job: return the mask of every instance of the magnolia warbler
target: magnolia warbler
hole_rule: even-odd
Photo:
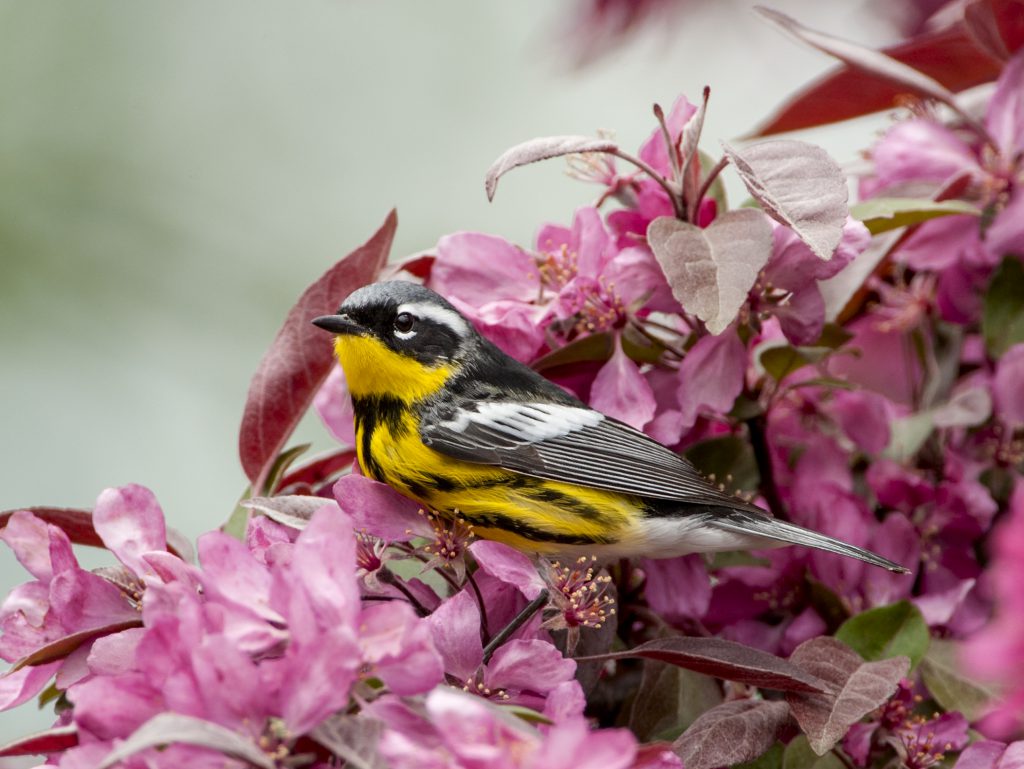
[[[478,535],[536,553],[665,558],[688,553],[751,549],[798,544],[848,556],[901,573],[907,569],[870,551],[771,517],[766,511],[716,487],[686,460],[634,428],[594,410],[488,342],[447,300],[423,286],[400,280],[369,285],[350,294],[336,314],[316,318],[312,323],[335,334],[335,351],[345,373],[354,408],[358,463],[365,474],[441,513],[462,516]]]

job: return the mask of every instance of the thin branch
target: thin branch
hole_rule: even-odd
[[[482,637],[489,640],[491,638],[486,607],[482,594],[476,582],[472,573],[467,570],[466,575],[468,583],[475,594],[479,609],[481,620],[481,629]]]
[[[496,635],[491,640],[483,650],[483,664],[488,663],[496,650],[529,619],[546,605],[549,596],[548,589],[542,589],[538,596],[534,599],[505,627]]]
[[[682,200],[681,192],[677,191],[669,181],[640,158],[617,148],[608,153],[634,165],[649,176],[665,190],[671,200],[676,217],[685,222],[685,207]]]
[[[724,155],[709,172],[707,176],[704,180],[692,204],[695,218],[704,198],[717,177],[725,168],[729,162],[728,157]]]
[[[774,476],[771,457],[765,432],[766,423],[763,414],[746,420],[755,459],[758,468],[760,479],[760,489],[768,504],[769,509],[774,516],[783,520],[787,519],[786,511],[777,487]]]

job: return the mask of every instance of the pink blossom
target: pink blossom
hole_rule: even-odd
[[[387,726],[380,742],[381,755],[394,769],[409,769],[425,767],[458,767],[466,769],[592,769],[625,769],[631,765],[636,754],[636,739],[626,730],[589,731],[581,718],[569,720],[541,732],[486,701],[449,688],[434,689],[427,697],[422,714],[405,709],[398,703],[379,702],[374,704],[373,711]]]
[[[965,649],[964,660],[970,670],[988,680],[1010,683],[1003,696],[984,720],[986,734],[997,736],[1014,734],[1024,722],[1024,645],[1024,595],[1020,588],[1024,575],[1021,571],[1024,560],[1024,483],[1018,481],[1011,497],[1008,518],[995,532],[994,562],[991,568],[991,576],[997,602],[997,612],[994,620],[970,639]]]
[[[589,402],[592,407],[637,429],[642,429],[655,416],[656,404],[651,386],[643,376],[638,367],[623,351],[621,340],[616,336],[614,346],[614,352],[609,360],[600,370],[594,380],[591,390]]]

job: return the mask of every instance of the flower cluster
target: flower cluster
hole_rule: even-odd
[[[981,117],[948,100],[953,117],[918,99],[870,151],[859,204],[847,206],[847,177],[818,147],[787,139],[731,147],[717,163],[698,150],[708,94],[696,105],[681,96],[634,155],[609,138],[556,137],[528,142],[504,153],[487,176],[489,195],[505,172],[534,161],[567,154],[573,176],[598,186],[597,200],[561,224],[546,224],[527,247],[482,233],[458,232],[390,271],[443,293],[490,340],[589,404],[684,454],[718,485],[788,520],[878,553],[907,567],[908,577],[836,555],[800,548],[601,563],[586,555],[546,561],[476,537],[471,521],[422,508],[354,469],[352,406],[327,345],[297,327],[382,271],[395,220],[310,287],[259,371],[243,423],[241,448],[252,496],[224,527],[198,539],[198,564],[167,527],[153,495],[137,485],[104,491],[90,515],[43,508],[6,515],[0,534],[33,579],[11,590],[0,609],[0,656],[14,665],[0,680],[0,710],[32,700],[57,703],[54,728],[0,751],[45,754],[45,766],[474,767],[719,767],[762,758],[766,766],[806,767],[831,750],[858,767],[1007,766],[1020,762],[1024,733],[1024,650],[1019,589],[1024,490],[1024,51],[1008,56]],[[299,465],[283,444],[310,400],[343,448]],[[72,543],[104,545],[121,564],[88,572],[77,562]],[[751,194],[750,204],[730,208],[718,175],[733,168]],[[921,81],[862,52],[860,64],[900,83]],[[269,382],[286,387],[297,409],[265,408]],[[971,727],[994,740],[971,741]]]

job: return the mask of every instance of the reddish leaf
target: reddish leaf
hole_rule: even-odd
[[[189,716],[167,712],[155,716],[145,723],[107,755],[97,769],[106,769],[143,750],[178,743],[205,747],[242,760],[262,769],[274,769],[275,763],[254,742],[227,728],[211,722]]]
[[[978,47],[994,59],[1006,61],[1024,44],[1024,0],[976,0],[964,6],[964,25],[968,34]]]
[[[881,76],[847,65],[833,70],[797,93],[753,132],[753,136],[764,136],[833,123],[892,108],[907,91],[905,87]],[[882,53],[933,78],[955,93],[992,80],[998,76],[1001,66],[999,62],[983,54],[969,36],[961,23],[951,28],[919,36],[895,46],[881,49]]]
[[[421,252],[407,257],[402,260],[389,265],[384,277],[388,279],[399,277],[402,273],[406,273],[425,282],[429,280],[436,257],[433,253],[425,253]]]
[[[516,167],[543,160],[575,153],[594,152],[612,152],[618,149],[617,143],[608,140],[582,136],[554,136],[537,138],[518,144],[507,150],[493,163],[486,173],[485,184],[488,200],[493,200],[498,181],[502,175]]]
[[[70,634],[49,643],[26,656],[14,662],[8,673],[16,671],[27,666],[37,666],[65,658],[82,645],[98,638],[132,628],[142,626],[141,615],[139,620],[108,624]]]
[[[674,747],[687,769],[712,769],[723,766],[731,766],[754,759],[766,752],[775,742],[778,734],[789,720],[789,706],[783,701],[741,700],[724,703],[706,712],[691,725],[683,735],[676,740]]]
[[[309,323],[314,317],[335,312],[343,299],[355,289],[374,281],[386,262],[397,224],[397,215],[393,210],[378,231],[363,245],[343,258],[306,289],[287,317],[270,348],[264,356],[251,382],[240,429],[239,449],[242,466],[254,489],[260,489],[265,475],[309,405],[316,390],[326,377],[333,363],[331,346],[324,332]]]
[[[8,757],[32,755],[62,751],[77,745],[78,741],[77,729],[74,725],[52,728],[51,729],[21,738],[0,747],[0,757]]]
[[[6,525],[8,520],[15,512],[26,511],[31,513],[42,521],[60,528],[73,543],[93,547],[105,548],[106,546],[94,528],[91,511],[85,509],[39,506],[33,506],[0,512],[0,530]],[[191,544],[178,531],[167,529],[168,550],[184,560],[191,560],[192,549]]]
[[[286,493],[289,488],[298,485],[302,485],[314,488],[330,480],[335,476],[351,466],[355,458],[355,449],[343,448],[327,452],[311,458],[305,462],[290,469],[281,480],[278,485],[279,490]]]
[[[954,103],[953,94],[938,81],[912,67],[908,66],[880,51],[806,27],[787,15],[772,9],[757,7],[759,13],[803,42],[838,59],[844,63],[890,81],[901,87],[904,91],[931,98],[950,105]]]
[[[64,532],[73,543],[102,548],[106,547],[93,527],[91,511],[85,509],[38,506],[11,510],[0,513],[0,528],[4,527],[11,516],[16,512],[23,510],[28,511],[41,520],[58,527]]]
[[[760,143],[738,150],[723,142],[724,149],[751,194],[768,214],[781,223],[791,228],[818,257],[826,261],[831,258],[840,241],[848,213],[848,192],[846,178],[837,162],[822,148],[808,143],[792,140],[774,140]]]
[[[703,320],[712,334],[717,335],[726,329],[736,316],[772,251],[772,232],[768,220],[760,210],[746,208],[725,212],[704,229],[671,217],[659,217],[650,224],[647,234],[648,242],[665,275],[675,297],[685,309]]]
[[[649,641],[630,650],[589,657],[577,658],[577,661],[604,660],[632,658],[654,659],[701,673],[764,688],[796,692],[825,692],[827,684],[791,662],[766,652],[723,639],[674,636]]]
[[[824,755],[844,736],[850,727],[889,699],[895,691],[899,681],[909,671],[910,661],[905,657],[896,657],[867,663],[854,651],[837,639],[829,637],[816,637],[800,645],[789,658],[791,662],[827,683],[828,690],[823,693],[787,693],[786,698],[799,725],[806,734],[811,747],[817,755]]]

